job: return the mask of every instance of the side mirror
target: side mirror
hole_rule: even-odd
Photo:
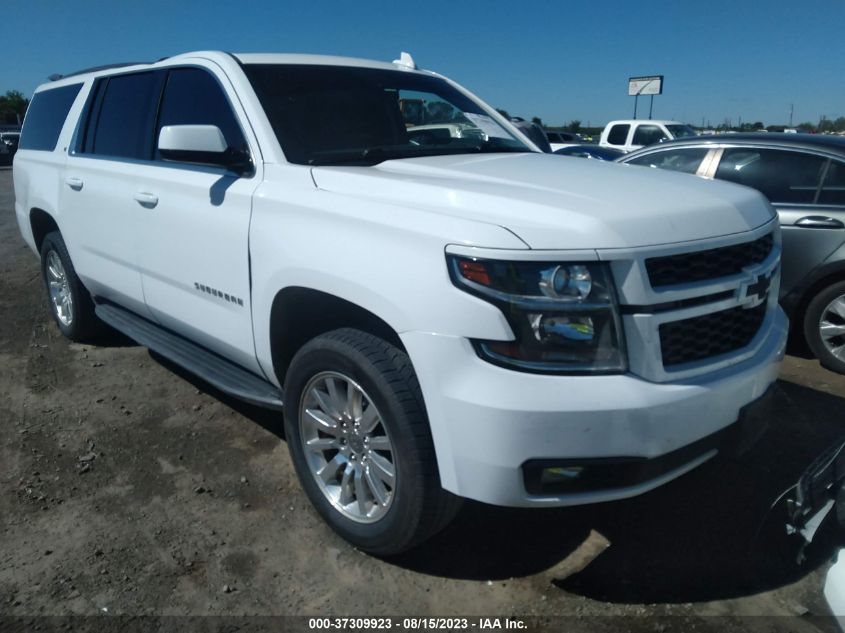
[[[159,135],[158,148],[162,158],[166,160],[220,166],[241,173],[248,171],[251,166],[251,162],[246,152],[234,149],[228,146],[220,129],[213,125],[174,125],[162,127]]]

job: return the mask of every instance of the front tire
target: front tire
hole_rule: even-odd
[[[391,555],[410,549],[443,528],[456,515],[461,499],[441,489],[432,439],[419,385],[407,354],[378,337],[353,329],[339,329],[312,339],[293,358],[285,382],[285,429],[290,453],[304,490],[317,511],[336,532],[358,548],[374,554]]]
[[[102,322],[96,317],[93,302],[87,290],[77,276],[62,236],[57,230],[46,235],[41,245],[41,268],[52,316],[63,335],[74,341],[83,342],[91,340],[102,330]]]
[[[804,332],[807,343],[814,354],[826,368],[836,372],[845,374],[845,281],[832,284],[818,293],[808,304],[804,319]]]

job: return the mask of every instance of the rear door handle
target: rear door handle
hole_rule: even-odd
[[[143,206],[147,208],[152,208],[156,206],[158,202],[158,197],[153,194],[145,192],[136,192],[133,197],[139,203]]]
[[[795,222],[795,225],[806,228],[845,229],[845,224],[841,221],[837,219],[825,216],[806,216]]]
[[[82,189],[84,183],[82,179],[74,177],[68,177],[64,179],[66,183],[72,190],[78,191]]]

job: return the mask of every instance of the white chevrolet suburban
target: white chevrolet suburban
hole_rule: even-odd
[[[780,237],[777,218],[763,196],[750,189],[658,170],[571,160],[543,154],[504,117],[451,80],[417,68],[408,54],[393,64],[320,56],[196,52],[148,64],[100,69],[60,78],[36,89],[14,163],[15,207],[22,236],[40,258],[53,316],[60,330],[73,340],[90,339],[105,322],[229,394],[284,412],[286,440],[303,488],[320,514],[337,532],[363,550],[384,554],[410,548],[446,525],[464,497],[504,506],[547,507],[607,501],[643,493],[679,476],[755,433],[757,405],[776,378],[788,328],[778,304]],[[440,124],[478,130],[460,136],[407,134],[413,126]]]

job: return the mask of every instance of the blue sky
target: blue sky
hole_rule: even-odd
[[[844,0],[806,0],[800,3],[777,0],[714,0],[542,1],[502,2],[498,0],[284,1],[146,0],[142,2],[83,0],[3,0],[2,11],[4,63],[0,67],[0,94],[15,88],[29,95],[47,76],[117,61],[146,61],[187,51],[212,48],[238,52],[305,52],[393,60],[402,49],[411,52],[419,65],[450,76],[495,106],[528,118],[536,115],[552,126],[576,119],[594,126],[633,115],[633,98],[626,95],[628,76],[664,74],[664,94],[654,98],[654,118],[675,118],[696,124],[762,120],[766,125],[788,122],[790,104],[794,104],[794,123],[845,116],[845,6]],[[648,99],[640,99],[639,116],[647,116]]]

